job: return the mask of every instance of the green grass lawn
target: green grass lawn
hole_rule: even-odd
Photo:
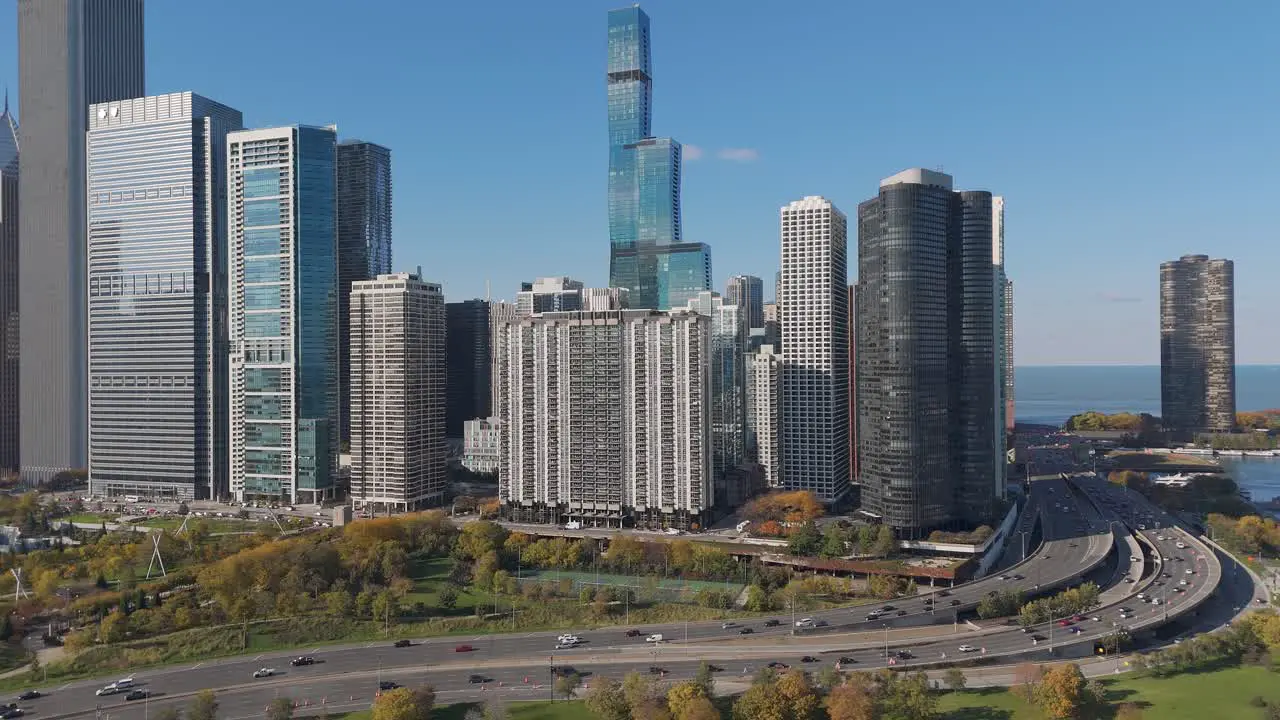
[[[446,587],[452,563],[451,558],[434,558],[418,564],[413,569],[414,590],[407,594],[400,604],[410,606],[420,601],[430,607],[433,614],[442,612],[438,606],[439,593]],[[456,615],[470,615],[474,613],[474,609],[477,604],[492,604],[492,599],[464,588],[459,590],[455,607],[450,613]]]
[[[276,529],[274,523],[230,518],[222,518],[192,517],[188,523],[189,528],[198,523],[203,523],[210,533],[239,532],[254,532],[265,528]],[[183,522],[183,516],[159,516],[136,521],[135,525],[172,531],[177,530]]]
[[[63,519],[75,523],[99,524],[104,522],[108,523],[112,523],[116,522],[117,515],[106,513],[100,514],[96,513],[83,512],[73,514]]]
[[[1208,718],[1251,718],[1260,715],[1260,710],[1249,703],[1251,698],[1259,695],[1271,703],[1280,703],[1280,675],[1259,667],[1238,667],[1203,673],[1186,673],[1167,678],[1146,677],[1104,681],[1108,691],[1108,698],[1112,703],[1133,702],[1143,707],[1144,715],[1162,720],[1204,720]],[[947,720],[1039,720],[1043,717],[1038,709],[1005,690],[996,689],[944,694],[939,705]]]

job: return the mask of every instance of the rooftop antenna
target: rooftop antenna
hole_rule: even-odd
[[[153,567],[158,563],[160,571],[162,577],[167,576],[160,550],[160,541],[162,532],[155,532],[151,537],[153,544],[154,550],[147,570],[146,579],[150,579]]]
[[[486,301],[490,301],[491,298],[490,281],[489,279],[486,279]]]

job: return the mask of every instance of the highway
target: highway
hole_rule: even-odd
[[[816,612],[810,616],[830,623],[819,631],[792,636],[790,616],[779,616],[777,627],[765,627],[763,620],[739,621],[730,627],[706,622],[638,628],[645,633],[661,632],[667,641],[656,645],[626,635],[624,627],[577,631],[584,642],[579,648],[554,652],[555,664],[617,677],[634,670],[665,669],[673,678],[692,674],[701,659],[722,666],[725,683],[772,661],[810,668],[833,664],[842,657],[855,661],[846,668],[881,668],[890,657],[895,667],[910,667],[969,658],[1005,656],[1045,661],[1082,642],[1088,644],[1122,626],[1136,632],[1152,628],[1206,600],[1223,574],[1221,559],[1192,536],[1167,531],[1172,520],[1153,508],[1131,506],[1105,483],[1080,482],[1102,511],[1056,479],[1033,483],[1032,502],[1038,503],[1046,540],[1030,558],[1006,571],[1011,579],[991,578],[952,588],[949,598],[936,593],[938,602],[955,599],[970,607],[990,589],[1064,582],[1097,568],[1111,546],[1118,516],[1150,517],[1148,529],[1137,531],[1157,551],[1129,568],[1127,544],[1115,580],[1130,575],[1135,581],[1108,588],[1106,604],[1076,624],[1078,634],[1053,622],[1024,631],[1016,627],[954,622],[956,613],[929,613],[922,596],[888,603],[897,607],[881,622],[865,622],[867,607]],[[137,684],[157,694],[150,701],[125,702],[122,695],[95,698],[93,691],[106,680],[80,681],[51,688],[49,696],[23,705],[43,718],[87,716],[98,711],[116,718],[143,718],[164,704],[185,703],[196,690],[217,688],[223,718],[256,717],[273,697],[288,697],[305,704],[301,713],[322,704],[331,712],[367,707],[381,680],[409,685],[428,682],[441,692],[441,703],[496,694],[519,699],[549,696],[548,678],[556,631],[463,638],[435,638],[397,649],[388,642],[310,649],[318,664],[291,668],[288,653],[275,653],[137,672]],[[1234,589],[1223,607],[1203,615],[1239,612],[1240,599],[1253,597],[1252,579],[1234,570],[1228,574]],[[254,681],[251,673],[259,667],[275,668],[276,676]],[[1161,599],[1161,605],[1145,604],[1132,596],[1139,592]],[[946,626],[910,629],[925,616]],[[752,627],[753,634],[738,635],[742,626]],[[832,632],[837,626],[862,632]],[[487,682],[470,683],[474,673]],[[808,654],[816,662],[800,662]],[[1179,551],[1176,541],[1190,546]]]

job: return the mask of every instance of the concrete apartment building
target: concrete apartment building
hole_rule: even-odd
[[[1186,255],[1177,260],[1163,262],[1160,267],[1160,319],[1162,420],[1165,428],[1184,437],[1203,432],[1230,432],[1236,425],[1235,376],[1234,267],[1232,260],[1212,259],[1205,255]]]
[[[707,522],[706,513],[713,506],[710,355],[711,319],[695,313],[668,313],[646,310],[619,310],[600,312],[547,313],[500,323],[495,331],[496,416],[502,427],[498,494],[508,518],[528,522],[578,521],[588,526],[689,527]]]
[[[353,510],[375,513],[414,510],[441,504],[447,491],[445,429],[445,303],[440,284],[424,282],[418,274],[396,273],[353,283],[350,299],[351,419],[351,495]]]

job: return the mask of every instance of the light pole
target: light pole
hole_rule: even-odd
[[[889,627],[887,623],[883,625],[884,632],[885,654],[885,659],[887,665],[889,656],[889,644],[888,631]]]

